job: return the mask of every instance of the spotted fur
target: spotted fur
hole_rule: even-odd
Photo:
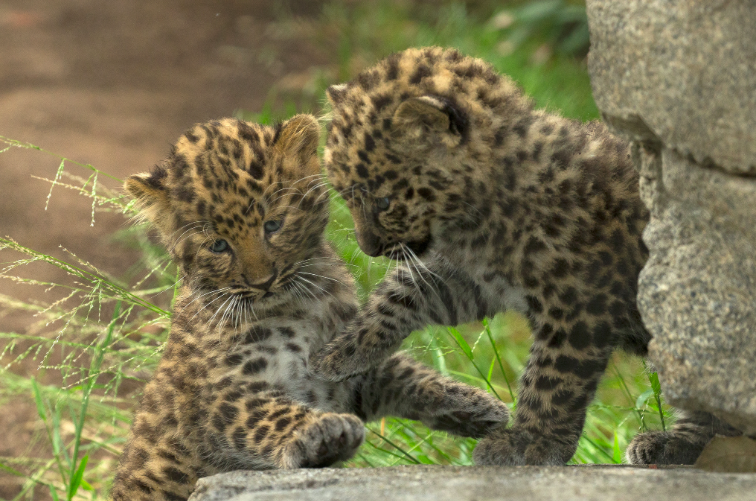
[[[688,412],[682,411],[671,431],[656,431],[639,434],[631,441],[626,452],[626,459],[633,464],[694,464],[709,441],[716,435],[727,436],[740,436],[741,432],[706,412]]]
[[[358,377],[341,383],[325,382],[308,374],[308,357],[338,333],[358,311],[353,279],[322,235],[328,220],[328,199],[316,153],[319,127],[313,117],[300,114],[275,129],[230,119],[195,126],[181,137],[168,158],[150,173],[131,176],[124,186],[158,230],[184,279],[175,305],[170,334],[154,377],[146,387],[111,493],[114,500],[186,500],[199,477],[236,469],[261,469],[327,466],[352,456],[364,437],[363,422],[391,414],[421,421],[430,427],[465,436],[482,436],[508,420],[506,406],[482,391],[446,378],[400,354],[383,360]]]
[[[649,254],[640,237],[649,216],[638,195],[638,176],[631,164],[629,147],[598,122],[582,123],[536,109],[509,78],[496,73],[489,64],[454,51],[428,47],[394,54],[347,83],[328,88],[328,97],[333,109],[324,161],[329,179],[351,209],[359,245],[370,256],[384,255],[403,261],[373,293],[366,307],[341,336],[313,358],[315,370],[331,380],[341,380],[380,363],[411,331],[429,324],[455,325],[514,308],[530,316],[535,341],[520,385],[517,412],[512,429],[500,430],[479,444],[474,456],[480,464],[564,464],[575,452],[587,409],[614,348],[646,356],[649,338],[636,305],[637,277]]]

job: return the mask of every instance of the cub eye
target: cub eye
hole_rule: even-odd
[[[215,253],[221,253],[229,249],[229,246],[226,240],[221,239],[219,240],[214,241],[210,247],[211,251]]]
[[[383,197],[385,198],[380,198],[375,200],[375,204],[378,209],[381,210],[385,210],[389,208],[391,201],[392,200],[388,197]]]
[[[283,222],[280,220],[276,221],[272,220],[264,222],[264,229],[266,233],[273,233],[280,229],[282,225]]]

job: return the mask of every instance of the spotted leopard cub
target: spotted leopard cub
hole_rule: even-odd
[[[114,500],[186,500],[199,477],[236,469],[323,467],[351,457],[364,438],[363,422],[389,414],[419,420],[433,428],[465,436],[481,436],[507,421],[506,406],[482,391],[447,379],[400,354],[383,360],[359,376],[342,383],[325,382],[308,374],[308,356],[334,337],[359,310],[352,277],[322,235],[328,220],[328,199],[316,153],[319,129],[313,116],[298,115],[275,129],[228,118],[196,126],[181,137],[168,158],[151,172],[129,177],[124,188],[138,201],[145,217],[156,226],[184,278],[163,355],[152,380],[148,383],[111,491]]]
[[[614,348],[645,356],[649,339],[636,306],[637,277],[649,254],[640,237],[649,216],[638,195],[638,177],[631,164],[629,147],[598,122],[582,123],[536,109],[509,78],[497,74],[490,65],[448,49],[410,49],[389,57],[348,83],[330,87],[327,93],[333,109],[325,155],[328,178],[350,206],[360,247],[371,256],[385,255],[404,261],[373,293],[366,307],[341,336],[312,358],[316,370],[332,381],[355,375],[379,364],[413,330],[429,324],[451,325],[480,319],[511,308],[529,315],[535,338],[520,386],[517,412],[512,428],[499,430],[479,444],[474,454],[478,464],[563,464],[573,456],[585,421],[586,411]],[[689,415],[672,432],[640,435],[629,449],[632,462],[690,462],[722,425],[710,416]]]

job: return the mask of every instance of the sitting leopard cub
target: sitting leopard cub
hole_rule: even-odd
[[[156,226],[184,278],[175,306],[170,334],[154,377],[147,385],[111,491],[114,500],[186,500],[199,477],[236,469],[323,467],[351,457],[364,438],[363,421],[391,414],[420,421],[433,428],[465,436],[482,436],[507,421],[507,407],[487,393],[443,377],[400,354],[380,362],[362,375],[342,383],[324,382],[308,374],[308,356],[334,337],[358,311],[353,279],[323,236],[328,219],[328,197],[316,153],[319,129],[314,117],[300,114],[275,129],[226,118],[196,126],[181,137],[166,161],[149,173],[129,177],[124,187],[138,201],[145,217]]]
[[[628,145],[612,135],[602,123],[581,123],[535,109],[510,79],[497,74],[490,65],[449,49],[410,49],[386,59],[348,83],[330,87],[327,93],[333,109],[325,155],[326,174],[350,207],[360,247],[371,256],[385,255],[404,261],[375,291],[365,308],[343,334],[312,359],[316,371],[335,381],[375,367],[413,330],[429,324],[453,325],[483,318],[511,308],[529,315],[535,338],[519,391],[519,400],[513,428],[499,430],[478,445],[474,459],[481,464],[563,464],[574,455],[585,419],[585,413],[615,347],[645,356],[649,339],[636,306],[637,277],[649,254],[640,237],[649,215],[638,194],[638,177],[631,164]],[[671,432],[639,435],[627,452],[631,462],[691,463],[714,433],[735,431],[709,415],[698,413],[685,416]]]

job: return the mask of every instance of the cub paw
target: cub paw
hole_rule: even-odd
[[[690,440],[670,432],[648,432],[637,435],[629,444],[626,453],[626,458],[629,463],[638,465],[659,464],[679,464],[690,465],[695,463],[706,444],[706,440]]]
[[[282,459],[282,468],[315,468],[326,467],[351,458],[362,443],[365,435],[364,426],[361,420],[355,416],[347,414],[326,413],[306,425],[292,441],[285,448]]]
[[[493,435],[482,440],[478,443],[473,453],[473,458],[476,465],[514,466],[525,465],[564,465],[573,455],[577,447],[577,440],[567,442],[563,439],[557,439],[553,437],[536,435],[521,429],[514,428],[495,431]]]
[[[460,399],[453,408],[446,410],[440,409],[438,414],[433,418],[432,428],[449,432],[459,436],[481,438],[490,434],[495,430],[503,427],[507,424],[509,417],[509,411],[505,404],[498,399],[480,390],[476,390],[475,394],[468,398]]]
[[[322,379],[337,382],[362,373],[366,372],[382,358],[380,353],[376,353],[369,356],[357,346],[353,338],[342,336],[311,355],[309,361],[310,369],[313,374]]]

